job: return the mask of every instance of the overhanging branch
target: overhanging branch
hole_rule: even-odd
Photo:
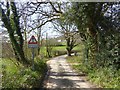
[[[60,19],[58,18],[53,18],[51,19],[50,19],[44,22],[43,23],[36,27],[31,29],[28,33],[29,33],[33,30],[38,29],[36,28],[40,28],[47,23],[52,21],[56,19]]]

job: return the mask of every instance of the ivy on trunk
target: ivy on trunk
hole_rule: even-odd
[[[12,46],[14,51],[15,57],[18,61],[24,64],[28,64],[28,62],[26,58],[25,57],[23,49],[23,42],[24,42],[23,38],[19,24],[19,15],[18,17],[16,6],[14,2],[9,2],[11,3],[7,2],[7,12],[5,12],[5,11],[1,6],[0,8],[2,12],[2,16],[1,17],[6,29],[7,29],[10,39]],[[9,13],[12,12],[12,14]],[[11,5],[11,9],[10,7]]]

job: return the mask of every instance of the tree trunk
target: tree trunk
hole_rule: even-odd
[[[40,55],[40,47],[38,47],[38,55]]]
[[[50,57],[51,57],[51,52],[50,48],[52,47],[48,46],[47,45],[46,51],[47,49],[47,56]]]
[[[97,39],[98,41],[97,37],[97,33],[94,28],[93,26],[90,26],[88,31],[89,33],[89,40],[91,44],[90,45],[90,49],[89,47],[90,53],[89,54],[89,58],[91,61],[93,67],[96,67],[96,55],[98,52],[98,43]]]
[[[69,50],[67,50],[67,55],[70,56],[71,56],[71,51]]]
[[[28,64],[28,62],[24,55],[24,52],[23,51],[20,47],[15,38],[13,34],[9,34],[10,39],[13,45],[13,49],[15,50],[14,53],[15,51],[15,55],[18,55],[15,57],[19,58],[20,62],[22,62],[24,64]]]
[[[0,8],[2,12],[2,20],[9,34],[10,39],[13,47],[14,52],[16,56],[17,60],[19,60],[19,62],[23,63],[24,65],[29,63],[28,62],[24,55],[23,48],[23,39],[19,26],[20,25],[16,25],[18,24],[20,23],[18,23],[15,25],[12,23],[10,21],[9,17],[5,14],[4,10],[0,7]],[[17,40],[14,35],[15,33],[13,33],[16,31],[16,33],[17,33],[19,39]],[[15,21],[17,20],[14,20],[14,23],[16,23]],[[12,13],[15,14],[15,12]],[[20,21],[16,21],[18,22],[19,22]],[[18,31],[15,30],[17,30],[18,30],[20,31]],[[11,19],[13,19],[12,17]]]
[[[38,34],[38,46],[39,44],[38,49],[38,55],[40,55],[40,36],[42,35]]]
[[[17,53],[13,44],[14,43],[11,43],[13,48],[14,53],[16,60],[20,61],[19,57]]]
[[[71,50],[70,46],[67,46],[66,50],[67,48],[67,55],[70,56],[71,56],[71,52],[72,48]]]

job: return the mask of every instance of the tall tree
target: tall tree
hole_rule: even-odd
[[[77,27],[72,23],[70,23],[65,20],[60,19],[55,21],[54,20],[53,26],[54,24],[54,28],[55,28],[57,32],[61,33],[64,37],[66,41],[66,45],[67,55],[70,56],[71,56],[71,52],[73,48],[77,46],[80,42],[78,41],[81,40],[77,38],[79,37],[78,33],[79,35]]]
[[[75,3],[77,2],[73,3],[72,4],[72,8],[67,12],[65,14],[67,20],[71,20],[69,21],[75,23],[75,24],[79,30],[79,32],[81,36],[84,40],[83,40],[85,43],[87,54],[86,54],[89,61],[91,61],[93,67],[95,67],[98,61],[95,60],[98,60],[97,56],[98,54],[101,58],[102,56],[103,55],[99,53],[103,52],[102,53],[105,51],[101,51],[106,48],[106,41],[112,41],[107,39],[112,36],[109,36],[108,38],[107,34],[110,35],[114,36],[113,33],[115,33],[115,30],[118,30],[118,21],[117,19],[119,14],[114,14],[119,12],[118,11],[117,7],[120,5],[115,5],[115,3],[103,2],[90,2],[92,3],[84,2]],[[115,17],[116,19],[116,20],[114,19]],[[116,9],[113,8],[115,7]],[[116,21],[116,25],[115,23]],[[114,26],[114,30],[113,28]],[[101,47],[102,45],[102,49]],[[112,15],[114,16],[111,16]]]
[[[19,24],[20,26],[19,22],[19,18],[15,2],[7,2],[6,6],[7,4],[7,11],[4,10],[1,4],[0,8],[1,12],[2,13],[1,18],[3,22],[5,27],[7,30],[8,31],[12,46],[17,60],[24,64],[27,64],[28,62],[24,55],[23,46],[23,40],[24,42],[20,27]]]
[[[98,24],[98,23],[101,18],[103,14],[102,9],[103,9],[102,7],[104,3],[92,3],[94,2],[90,3],[80,2],[78,3],[74,2],[76,3],[72,3],[72,10],[71,8],[67,14],[66,12],[67,19],[75,23],[80,32],[83,37],[84,35],[84,41],[89,45],[85,45],[87,46],[87,54],[88,52],[87,58],[89,54],[89,58],[93,64],[93,66],[96,66],[95,62],[96,63],[95,59],[96,61],[96,55],[95,55],[98,51],[98,30],[97,32],[98,26],[97,28]]]

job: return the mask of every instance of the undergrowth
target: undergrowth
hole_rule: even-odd
[[[3,73],[2,80],[2,88],[6,89],[9,88],[29,88],[40,87],[41,83],[40,83],[43,78],[45,73],[47,69],[46,67],[46,63],[43,61],[45,60],[35,59],[35,67],[34,72],[31,67],[25,67],[19,64],[20,65],[14,65],[16,64],[12,63],[12,61],[8,59],[4,59],[4,61],[0,62],[1,64],[2,62],[2,75]]]
[[[81,72],[82,72],[87,75],[87,79],[91,82],[95,84],[99,87],[106,88],[120,88],[120,82],[119,84],[120,78],[120,70],[116,70],[112,67],[111,66],[107,67],[94,68],[90,68],[89,65],[90,64],[84,64],[83,61],[84,63],[83,59],[80,58],[83,56],[79,56],[75,57],[75,56],[73,57],[68,57],[67,59],[69,63],[78,63],[78,65],[74,65],[74,64],[72,65],[73,69],[75,69],[78,73]]]

